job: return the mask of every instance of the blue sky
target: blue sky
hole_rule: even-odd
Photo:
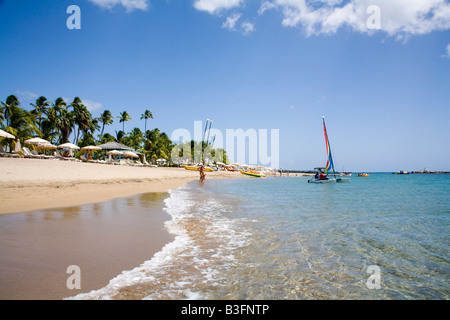
[[[450,157],[448,121],[450,114],[450,3],[443,0],[350,1],[324,0],[86,0],[57,1],[0,0],[0,100],[4,101],[9,94],[15,94],[25,108],[41,94],[51,100],[61,97],[71,100],[78,95],[88,106],[95,117],[108,108],[116,118],[121,111],[128,110],[133,120],[125,124],[126,132],[135,127],[145,128],[140,116],[148,108],[155,117],[147,123],[149,128],[157,127],[170,135],[175,129],[184,128],[193,132],[195,120],[214,119],[213,127],[225,133],[225,129],[280,129],[280,168],[308,169],[325,164],[326,155],[321,116],[325,115],[336,168],[340,170],[369,171],[418,170],[426,167],[433,170],[450,170]],[[65,24],[70,15],[66,12],[68,5],[77,5],[81,10],[81,29],[69,30]],[[117,119],[105,131],[111,133],[122,128]],[[371,17],[380,18],[376,28],[368,28],[368,21]],[[366,10],[371,4],[380,8],[379,17]]]

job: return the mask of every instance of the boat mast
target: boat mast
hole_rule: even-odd
[[[322,116],[323,121],[324,131],[326,141],[326,145],[328,150],[327,150],[329,154],[328,155],[329,159],[326,161],[331,161],[331,164],[333,172],[334,177],[336,178],[335,170],[334,167],[334,163],[332,157],[330,142],[328,138],[328,136],[325,123],[325,116]]]

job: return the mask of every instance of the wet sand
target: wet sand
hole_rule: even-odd
[[[108,202],[58,209],[50,209],[0,216],[0,299],[18,299],[22,300],[35,299],[61,299],[100,288],[108,284],[110,280],[125,270],[133,269],[148,260],[167,243],[174,239],[164,228],[164,221],[171,219],[163,210],[163,199],[169,195],[165,193],[148,193],[125,198],[115,199]],[[67,281],[72,274],[67,272],[67,268],[73,264],[80,268],[80,278],[81,290],[67,288]]]

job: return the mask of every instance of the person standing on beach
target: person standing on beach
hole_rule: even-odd
[[[201,164],[199,168],[200,176],[200,181],[201,183],[205,181],[205,176],[203,164]]]

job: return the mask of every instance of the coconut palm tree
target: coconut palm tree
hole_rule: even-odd
[[[108,133],[105,133],[99,137],[100,139],[100,143],[103,144],[110,142],[114,142],[116,141],[115,137]]]
[[[120,143],[122,143],[122,139],[126,136],[126,133],[124,131],[120,130],[119,131],[115,131],[116,135],[115,140]]]
[[[129,134],[124,141],[125,141],[125,144],[129,146],[135,148],[133,149],[138,150],[141,146],[141,145],[144,140],[144,136],[140,129],[138,128],[134,128]]]
[[[89,129],[92,116],[88,109],[87,108],[82,102],[80,98],[76,97],[72,103],[71,102],[70,106],[73,107],[74,118],[73,125],[74,131],[76,126],[78,127],[77,129],[77,133],[74,138],[74,143],[76,144],[80,138],[80,134],[81,132],[85,132]]]
[[[62,109],[60,112],[59,133],[59,144],[64,143],[68,141],[69,137],[72,132],[74,125],[74,113],[70,112],[66,109]]]
[[[105,110],[98,119],[102,124],[102,129],[100,135],[103,136],[105,125],[109,125],[113,123],[113,119],[114,119],[110,111],[109,110]]]
[[[60,97],[56,99],[55,102],[52,102],[53,107],[58,114],[60,114],[61,110],[67,108],[67,104],[64,100],[64,99]]]
[[[129,115],[127,111],[124,111],[119,114],[121,115],[117,117],[121,120],[118,121],[121,123],[123,123],[123,130],[121,131],[125,132],[124,127],[124,123],[128,121],[132,120],[131,116]]]
[[[153,119],[153,115],[152,114],[149,110],[145,110],[145,111],[141,116],[140,120],[145,119],[145,128],[144,132],[147,132],[146,125],[147,125],[147,121],[149,118]]]
[[[35,109],[31,112],[36,115],[37,123],[40,130],[42,131],[42,124],[43,114],[46,114],[47,110],[50,105],[50,101],[48,101],[46,97],[42,96],[41,96],[37,99],[35,104],[31,103],[29,104],[35,108]]]
[[[4,109],[3,105],[0,105],[0,128],[3,128],[4,127],[4,123],[3,121],[5,120],[4,113],[5,107]]]
[[[9,115],[8,120],[9,126],[4,129],[9,132],[16,136],[16,137],[22,141],[33,137],[42,135],[42,134],[39,128],[36,124],[36,116],[33,112],[29,111],[23,109],[18,106],[15,106],[9,109]]]
[[[10,115],[13,109],[17,107],[19,107],[20,103],[16,96],[12,95],[11,95],[7,97],[6,102],[1,102],[2,106],[2,117],[5,122],[4,127],[8,127],[10,124]]]

